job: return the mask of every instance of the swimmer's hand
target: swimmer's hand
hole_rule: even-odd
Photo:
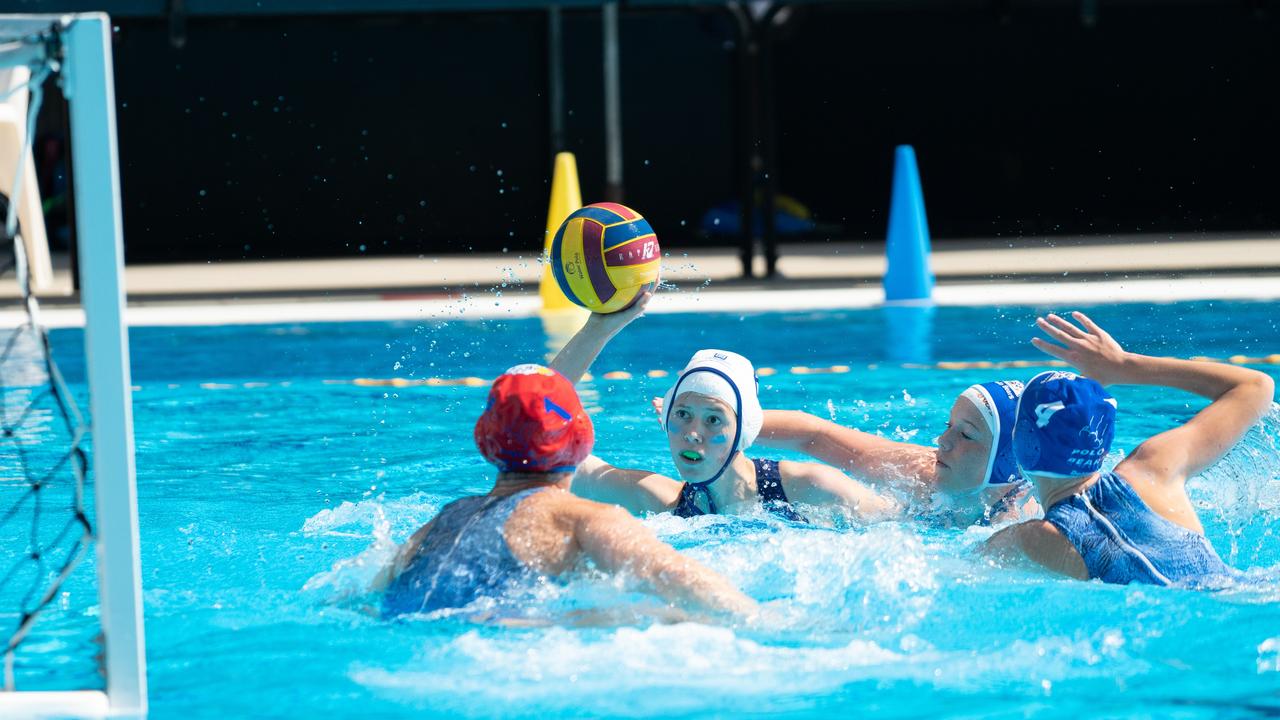
[[[660,426],[663,424],[664,400],[662,397],[652,397],[651,404],[659,422]]]
[[[645,291],[628,307],[613,313],[604,314],[592,313],[585,324],[564,346],[552,361],[550,367],[560,373],[574,384],[578,383],[609,341],[630,323],[642,315],[653,295],[652,291]]]
[[[1130,382],[1133,369],[1133,355],[1127,352],[1106,332],[1083,313],[1077,311],[1070,314],[1082,328],[1053,313],[1037,319],[1036,324],[1047,336],[1063,344],[1059,345],[1038,337],[1032,338],[1031,343],[1038,349],[1075,367],[1081,374],[1094,380],[1104,386]]]
[[[732,592],[724,592],[719,598],[719,609],[748,624],[753,623],[761,614],[760,605],[753,599],[734,588]]]
[[[638,296],[632,304],[621,310],[611,313],[592,313],[588,320],[588,325],[594,325],[608,332],[613,335],[619,332],[633,321],[642,316],[653,295],[653,291],[647,290]]]

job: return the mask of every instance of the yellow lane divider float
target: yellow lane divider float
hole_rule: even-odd
[[[363,387],[487,387],[493,380],[474,376],[453,378],[358,378],[350,380],[323,380],[324,385],[351,385]],[[1067,363],[1057,360],[1016,360],[999,362],[983,361],[944,361],[931,364],[915,364],[907,363],[891,366],[906,369],[933,370],[994,370],[1048,367],[1068,367]],[[854,369],[847,365],[835,365],[823,367],[795,366],[781,369],[768,367],[757,368],[757,376],[764,377],[781,374],[808,375],[846,374]],[[1217,362],[1238,365],[1280,365],[1280,353],[1263,356],[1234,355],[1226,358],[1198,356],[1189,359],[1198,361]],[[235,383],[201,383],[198,387],[208,390],[247,389],[290,386],[293,382],[285,381],[279,383],[253,382]],[[600,378],[608,380],[629,380],[641,375],[650,378],[666,378],[671,374],[664,370],[651,370],[637,375],[626,371],[605,372]],[[868,370],[876,370],[880,366],[872,364],[863,367]],[[183,386],[169,383],[167,389],[176,389]],[[583,380],[594,380],[589,372],[583,376]],[[132,386],[134,392],[142,390],[141,386]]]

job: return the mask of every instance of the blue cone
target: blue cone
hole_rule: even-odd
[[[911,146],[901,145],[896,148],[892,193],[887,240],[887,270],[883,280],[886,302],[930,302],[934,281],[929,262],[931,244],[921,185],[914,151]]]
[[[879,309],[883,320],[884,356],[889,362],[927,365],[933,363],[934,320],[937,308],[931,304],[913,303],[887,304]]]

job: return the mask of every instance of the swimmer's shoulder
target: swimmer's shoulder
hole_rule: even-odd
[[[601,502],[577,496],[571,492],[557,487],[551,487],[532,494],[521,501],[513,511],[508,523],[517,524],[550,522],[569,530],[578,523],[595,518],[600,515],[619,511],[626,513],[625,508],[613,503]]]
[[[986,553],[1002,561],[1016,563],[1020,561],[1028,561],[1057,573],[1084,580],[1089,579],[1089,573],[1082,556],[1061,530],[1051,523],[1042,519],[1026,520],[1002,529],[990,537],[985,546]]]
[[[618,505],[581,498],[559,488],[548,488],[523,500],[508,519],[503,532],[508,544],[523,562],[554,574],[562,571],[572,564],[578,553],[603,533],[634,531],[640,524],[628,510]]]

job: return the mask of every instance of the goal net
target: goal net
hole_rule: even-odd
[[[0,264],[16,289],[18,310],[0,331],[0,648],[4,655],[0,715],[144,715],[146,703],[128,352],[124,313],[122,247],[109,18],[95,14],[0,16],[0,158],[17,159],[0,167],[10,193],[0,205]],[[82,344],[71,330],[61,343],[42,324],[32,271],[31,244],[24,238],[17,208],[36,191],[26,166],[47,82],[58,82],[69,104],[81,303],[85,318]],[[67,378],[63,366],[83,367],[83,377]]]

